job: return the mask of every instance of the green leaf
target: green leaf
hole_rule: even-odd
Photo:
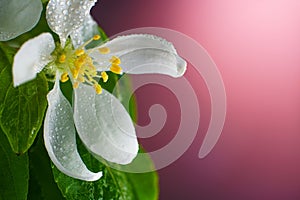
[[[40,18],[42,10],[42,2],[39,0],[0,0],[0,20],[1,18],[0,25],[0,41],[6,41],[14,38],[32,29],[38,22]]]
[[[145,152],[141,146],[140,149],[139,153],[144,153],[145,156],[142,161],[144,163],[142,163],[137,159],[134,160],[131,164],[124,166],[120,166],[121,171],[124,168],[126,172],[129,169],[134,169],[135,167],[139,167],[143,166],[143,169],[147,169],[152,172],[144,173],[125,173],[128,179],[132,185],[133,186],[133,190],[135,193],[136,198],[142,200],[157,200],[159,196],[159,186],[158,188],[159,182],[158,175],[155,169],[155,167],[149,155],[145,153]]]
[[[53,165],[53,171],[55,180],[62,193],[66,199],[71,200],[79,200],[83,199],[96,200],[100,199],[127,200],[156,200],[158,196],[158,180],[156,172],[141,174],[126,173],[109,167],[104,163],[102,163],[97,160],[85,149],[80,141],[78,141],[78,149],[83,160],[89,169],[93,171],[102,171],[103,175],[100,180],[93,182],[87,182],[71,178],[61,172]],[[152,162],[149,157],[147,165],[153,166]]]
[[[29,151],[30,171],[30,177],[28,197],[29,200],[62,200],[64,199],[57,185],[54,181],[49,157],[45,148],[43,140],[43,135],[40,130],[36,142]]]
[[[128,179],[132,185],[133,189],[134,194],[135,192],[136,199],[141,200],[157,200],[159,196],[158,181],[158,176],[156,172],[150,172],[148,173],[143,173],[139,174],[131,173],[126,173]]]
[[[0,43],[0,115],[0,125],[7,137],[14,152],[20,154],[26,152],[32,144],[41,126],[47,104],[46,97],[48,90],[47,82],[45,77],[42,73],[38,75],[36,79],[20,86],[16,88],[14,87],[12,81],[12,67],[13,57],[15,50]]]
[[[29,179],[28,170],[28,158],[27,154],[22,155],[18,156],[12,152],[7,139],[1,129],[0,130],[0,175],[1,179],[0,184],[0,200],[25,200],[27,195],[28,183],[28,177]]]
[[[55,180],[62,193],[66,199],[74,200],[87,199],[91,200],[102,199],[121,199],[119,200],[135,199],[133,195],[131,186],[127,179],[125,175],[115,170],[109,168],[104,165],[98,161],[85,149],[80,141],[78,143],[78,149],[80,153],[82,158],[88,167],[93,171],[103,171],[103,175],[101,179],[97,181],[93,182],[88,182],[74,179],[62,173],[53,165],[53,172]]]

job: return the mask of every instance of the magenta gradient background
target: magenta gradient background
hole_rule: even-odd
[[[200,75],[196,74],[191,65],[185,75],[192,84],[198,96],[201,113],[200,129],[194,142],[185,154],[178,160],[168,167],[159,171],[161,193],[159,198],[163,200],[176,199],[233,200],[283,200],[300,200],[300,1],[296,0],[148,0],[101,0],[92,12],[98,22],[110,36],[119,32],[134,28],[152,26],[168,28],[181,32],[197,40],[209,53],[217,65],[222,75],[227,92],[228,110],[224,129],[219,141],[211,153],[205,159],[199,160],[198,152],[209,123],[210,115],[210,101],[208,91]],[[165,105],[169,115],[167,123],[162,132],[152,138],[141,140],[148,151],[157,149],[168,143],[176,132],[179,113],[178,102],[172,97],[172,93],[165,88],[158,86],[145,86],[137,91],[140,120],[141,125],[149,122],[147,115],[147,108],[154,103],[159,103]]]

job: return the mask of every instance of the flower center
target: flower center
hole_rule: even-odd
[[[102,89],[98,81],[102,78],[103,82],[108,82],[108,76],[105,71],[99,72],[94,64],[93,59],[89,55],[93,50],[98,50],[100,54],[106,54],[110,53],[110,49],[108,47],[104,47],[86,50],[85,51],[85,47],[90,43],[95,40],[100,40],[100,35],[96,35],[81,46],[74,50],[71,44],[66,44],[65,48],[60,50],[59,49],[53,54],[56,54],[56,60],[55,62],[58,70],[61,71],[61,79],[60,77],[61,82],[65,82],[69,80],[70,76],[73,83],[73,88],[77,89],[80,83],[85,83],[90,85],[94,87],[96,93],[101,95]],[[111,65],[110,66],[110,71],[116,74],[122,74],[122,69],[120,66],[121,62],[119,58],[113,55],[110,60]]]

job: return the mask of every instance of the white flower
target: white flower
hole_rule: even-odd
[[[97,180],[102,176],[102,172],[94,173],[88,170],[79,155],[76,146],[75,126],[81,140],[89,151],[97,158],[103,158],[108,161],[120,164],[128,164],[134,159],[138,151],[138,143],[133,124],[129,115],[125,109],[117,99],[98,84],[98,79],[102,78],[105,83],[108,77],[105,71],[111,71],[120,75],[122,72],[135,74],[158,73],[178,77],[182,76],[186,68],[186,62],[178,56],[172,44],[159,37],[148,35],[131,35],[118,37],[98,47],[86,50],[85,47],[91,40],[82,44],[87,38],[100,39],[97,35],[93,37],[97,24],[92,19],[89,14],[90,8],[94,5],[95,1],[85,1],[75,0],[71,1],[59,0],[50,0],[47,9],[47,20],[51,29],[59,35],[61,44],[55,46],[54,41],[50,33],[44,33],[26,42],[15,55],[13,69],[14,85],[17,86],[35,78],[37,73],[46,66],[57,72],[54,87],[48,94],[48,107],[44,124],[44,134],[45,146],[52,161],[60,171],[72,177],[87,181]],[[61,92],[59,81],[66,81],[70,78],[73,84],[74,90],[73,108]],[[73,45],[76,49],[67,41],[68,36],[72,38]]]

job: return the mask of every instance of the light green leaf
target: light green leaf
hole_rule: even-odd
[[[130,183],[132,184],[133,190],[137,199],[142,200],[157,200],[159,197],[159,186],[158,188],[159,182],[158,175],[157,173],[150,157],[148,154],[144,154],[148,156],[144,157],[142,165],[143,165],[143,169],[150,169],[147,171],[151,171],[152,172],[144,173],[125,173]],[[125,167],[123,168],[127,170],[131,168],[136,168],[136,167],[141,165],[141,164],[136,158],[131,164],[124,166]],[[140,149],[139,153],[145,153],[145,152],[141,146]],[[122,170],[123,166],[120,166],[121,171]]]
[[[14,38],[32,29],[39,21],[42,10],[42,4],[41,0],[0,0],[0,41],[6,41]]]
[[[14,152],[20,154],[26,152],[32,144],[41,126],[47,104],[46,97],[48,90],[47,82],[45,77],[42,73],[38,75],[36,79],[20,86],[16,88],[13,87],[12,80],[12,61],[15,50],[0,43],[0,115],[0,125],[7,137]]]
[[[27,154],[22,155],[18,156],[12,152],[7,139],[1,129],[0,130],[0,175],[1,179],[0,184],[0,200],[23,200],[27,199],[28,181],[29,176],[28,171],[28,158]]]

